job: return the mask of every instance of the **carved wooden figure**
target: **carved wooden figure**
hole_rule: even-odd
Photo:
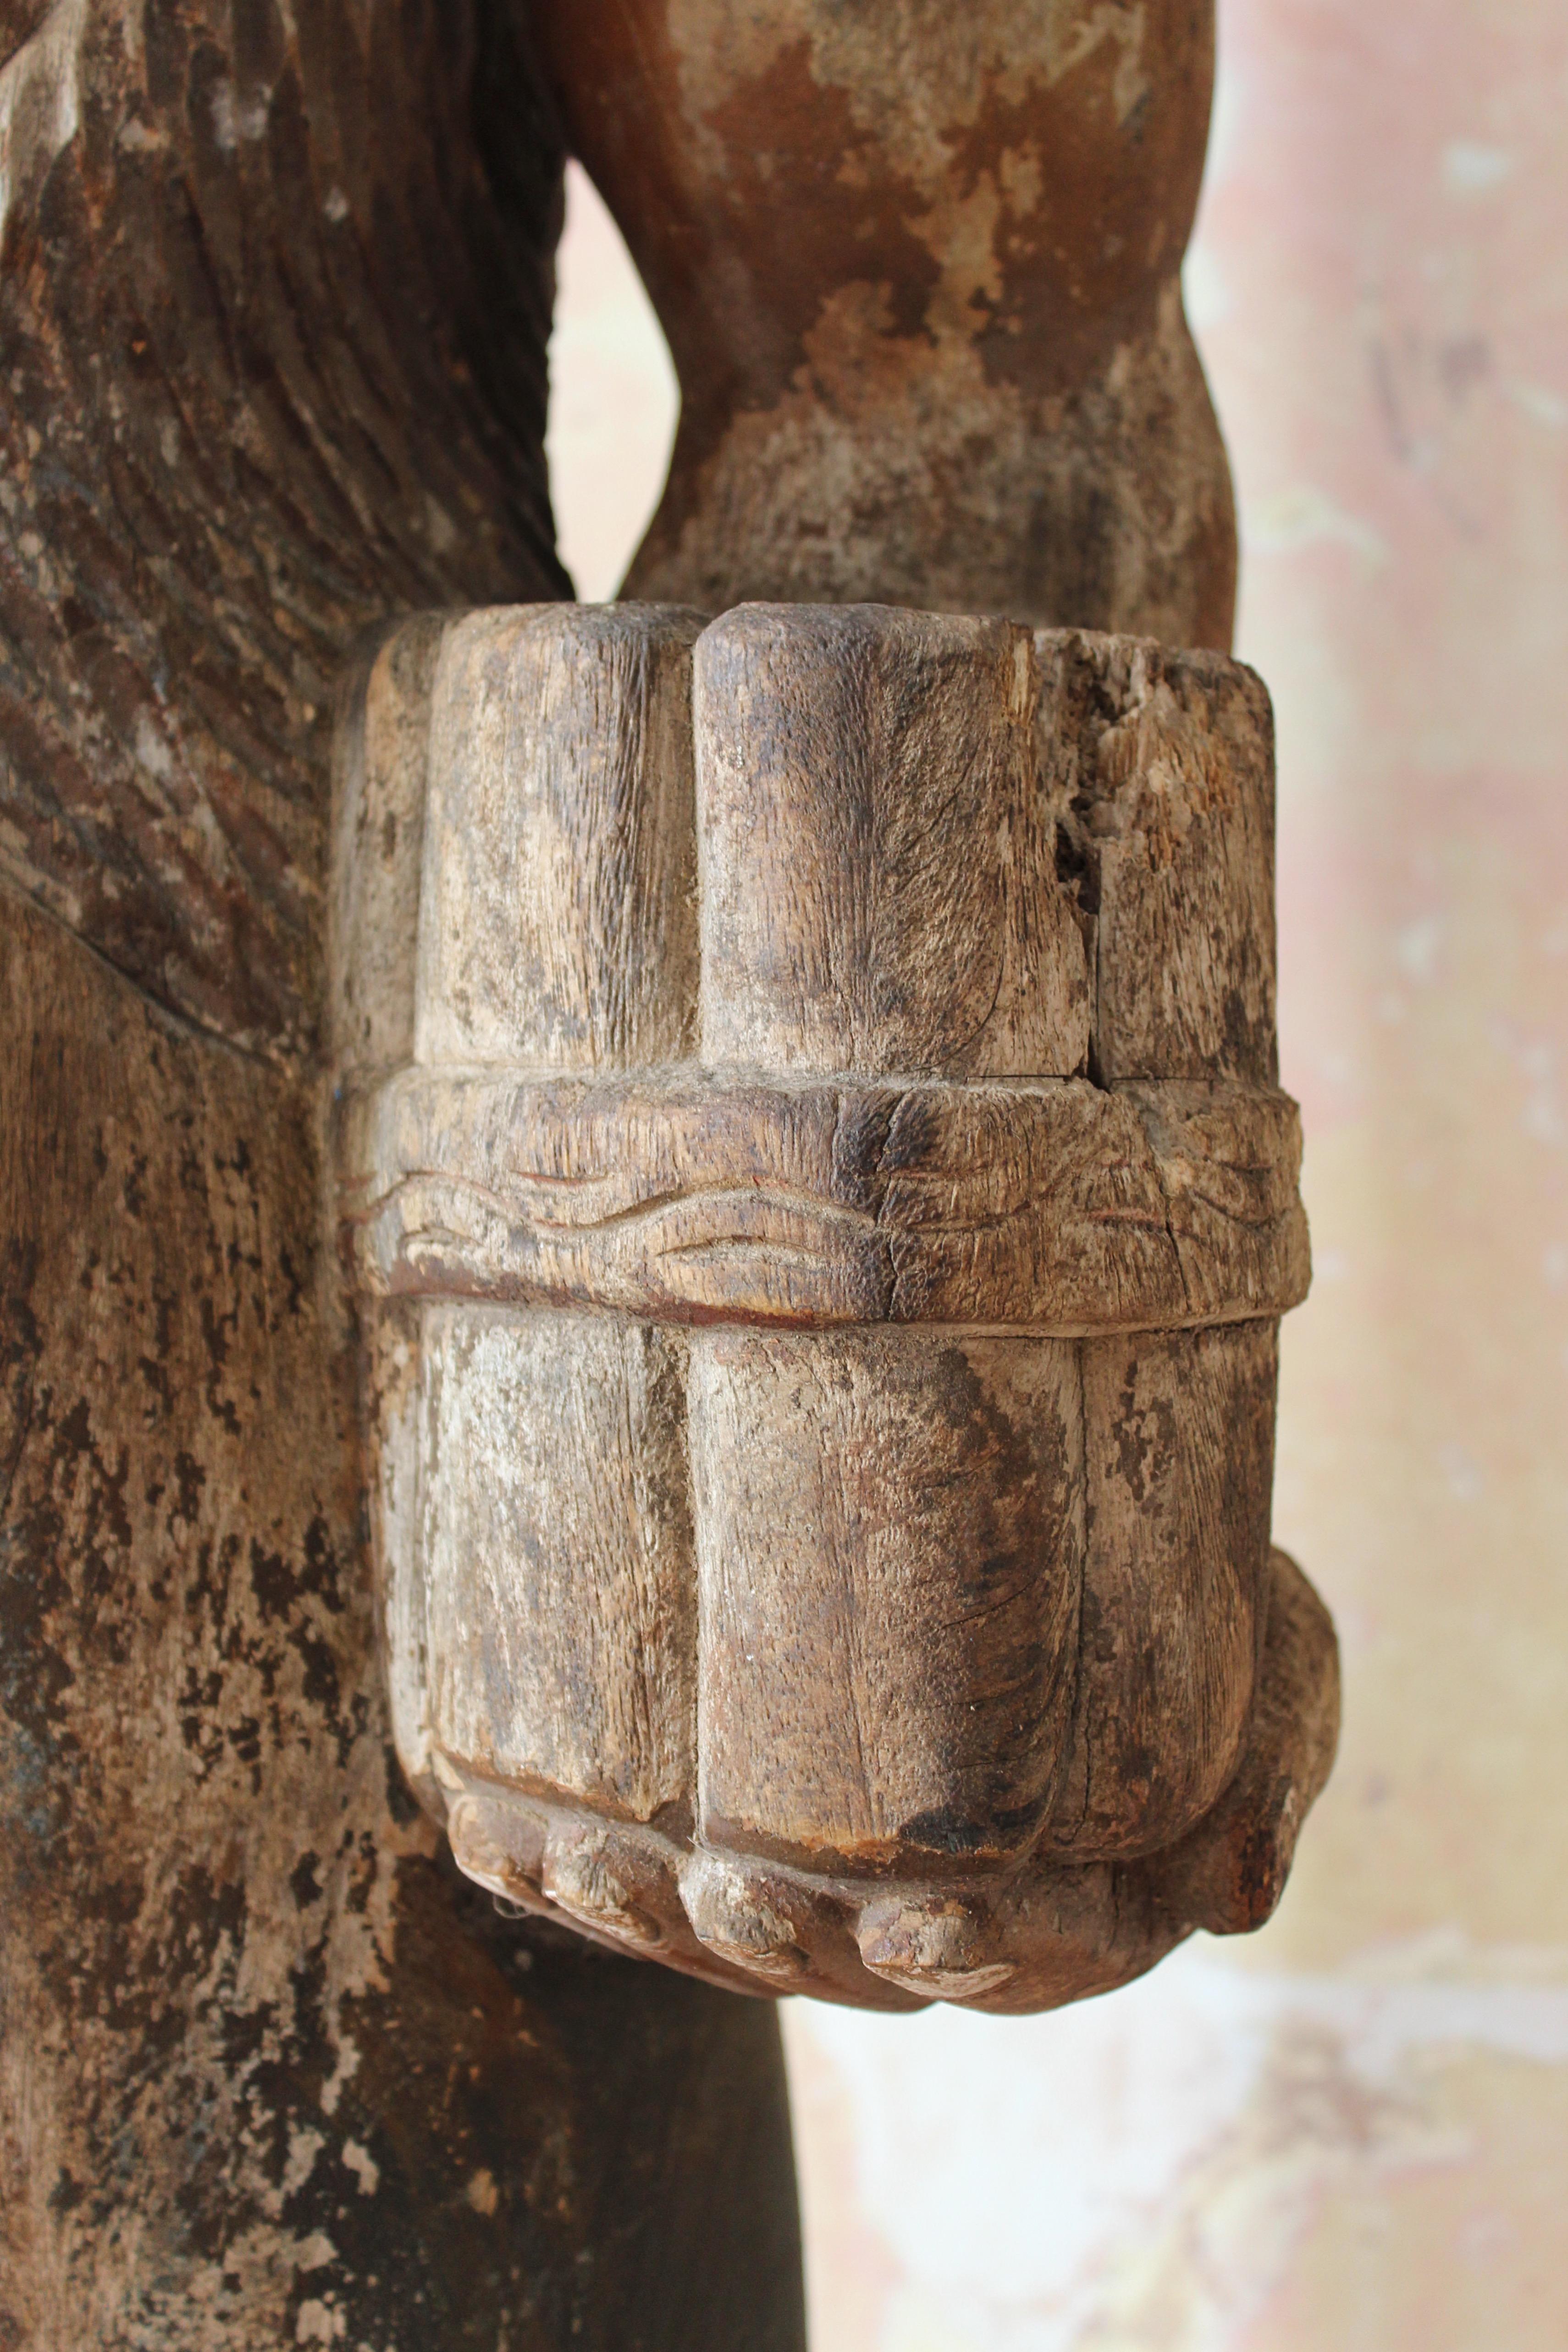
[[[512,1901],[718,1982],[899,2009],[935,1996],[1004,2011],[1051,2006],[1135,1976],[1195,1926],[1234,1933],[1267,1916],[1331,1756],[1338,1713],[1334,1640],[1321,1604],[1268,1537],[1278,1318],[1308,1285],[1296,1108],[1275,1086],[1271,714],[1254,675],[1216,655],[889,608],[753,605],[711,624],[679,607],[521,607],[409,625],[376,655],[342,735],[334,889],[343,1234],[365,1302],[379,1548],[400,1753],[468,1874]]]
[[[309,2342],[448,2352],[801,2352],[798,2244],[777,2031],[767,2010],[612,1954],[660,1952],[731,1985],[1025,2003],[1133,1968],[1190,1919],[1237,1919],[1267,1902],[1327,1740],[1324,1631],[1304,1587],[1262,1560],[1270,1320],[1300,1281],[1286,1109],[1268,1091],[1266,869],[1255,691],[1223,665],[973,623],[724,621],[711,636],[687,613],[409,622],[385,637],[348,731],[334,886],[327,792],[334,690],[363,632],[401,615],[561,598],[543,455],[550,275],[566,145],[588,161],[642,263],[683,375],[683,428],[637,592],[721,612],[755,596],[893,602],[1225,646],[1234,568],[1227,478],[1178,295],[1206,121],[1212,31],[1190,0],[0,0],[0,2345],[30,2352],[249,2352]],[[395,1724],[389,1724],[363,1531],[353,1334],[324,1223],[323,1096],[333,1080],[374,1413]],[[480,1874],[601,1939],[505,1920],[449,1868],[389,1755],[389,1734]],[[328,1015],[327,903],[335,886],[342,964]],[[1205,1417],[1250,1476],[1218,1483]]]

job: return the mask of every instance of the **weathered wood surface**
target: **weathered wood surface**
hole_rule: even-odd
[[[1340,1692],[1337,1645],[1332,1621],[1311,1585],[1288,1556],[1276,1549],[1271,1553],[1271,1574],[1255,1704],[1239,1764],[1226,1791],[1202,1823],[1172,1849],[1159,1865],[1163,1897],[1169,1907],[1214,1933],[1247,1932],[1265,1923],[1279,1902],[1302,1823],[1331,1768],[1338,1735]]]
[[[534,1948],[451,1879],[392,1761],[362,1535],[346,1349],[321,1282],[315,1102],[285,1074],[216,1046],[158,1012],[51,919],[0,902],[0,993],[14,1046],[0,1058],[0,1229],[5,1234],[5,1391],[0,1402],[0,2343],[34,2352],[118,2346],[245,2352],[292,2342],[492,2347],[502,2326],[520,2347],[731,2345],[737,2301],[754,2310],[757,2344],[799,2345],[795,2223],[782,2074],[771,2018],[655,1973]]]
[[[1081,871],[1080,898],[1094,918],[1094,1066],[1102,1080],[1236,1076],[1270,1083],[1277,1076],[1274,934],[1273,716],[1263,683],[1247,667],[1134,641],[1112,646],[1070,631],[1039,638],[1038,761],[1061,827],[1063,861]]]
[[[993,1880],[973,1873],[933,1885],[794,1869],[758,1856],[696,1848],[652,1825],[591,1817],[572,1804],[509,1789],[483,1775],[449,1774],[449,1832],[465,1871],[521,1906],[565,1916],[595,1938],[714,1980],[898,2011],[943,1998],[1002,2014],[1034,2011],[1110,1990],[1144,1972],[1197,1925],[1225,1935],[1259,1927],[1279,1901],[1302,1821],[1328,1775],[1338,1733],[1338,1651],[1328,1613],[1293,1562],[1275,1549],[1266,1564],[1265,1639],[1250,1722],[1235,1779],[1210,1813],[1174,1844],[1144,1858],[1067,1865],[1041,1853],[1029,1867]]]
[[[1277,1364],[1275,1325],[1257,1323],[1089,1343],[1080,1349],[1088,1546],[1079,1628],[1077,1724],[1050,1839],[1059,1852],[1097,1856],[1154,1852],[1206,1813],[1233,1779],[1254,1707],[1254,1676],[1265,1624]]]
[[[552,241],[559,216],[560,134],[503,11],[467,0],[346,9],[336,0],[206,0],[148,8],[138,0],[60,0],[0,24],[0,115],[6,122],[0,418],[6,457],[0,869],[162,1002],[224,1036],[269,1054],[310,1044],[321,1003],[325,761],[337,677],[356,631],[409,606],[562,593],[542,457]]]
[[[701,907],[701,1057],[710,1065],[781,1070],[966,1076],[1069,1074],[1086,1066],[1089,1030],[1088,971],[1074,899],[1055,872],[1055,809],[1035,782],[1037,666],[1030,632],[1013,624],[860,607],[837,610],[749,605],[713,623],[694,655]]]
[[[320,1140],[330,736],[337,679],[360,633],[407,609],[560,595],[541,442],[562,142],[514,17],[486,1],[59,0],[0,8],[0,1245],[5,1260],[0,1520],[0,2343],[18,2352],[266,2352],[300,2342],[423,2352],[801,2346],[798,2246],[778,2037],[770,2011],[504,1922],[439,1856],[393,1761],[365,1543],[350,1358],[322,1230]]]
[[[689,655],[701,618],[679,612],[573,608],[569,624],[549,607],[534,612],[479,614],[458,624],[444,640],[434,681],[425,824],[428,912],[422,925],[415,1050],[426,1062],[536,1062],[548,1067],[605,1069],[679,1057],[692,1041],[697,973]]]
[[[859,5],[808,0],[535,0],[534,20],[571,139],[620,221],[666,330],[681,384],[682,414],[668,487],[629,580],[631,593],[721,611],[749,597],[835,603],[866,599],[1145,634],[1176,644],[1228,646],[1235,578],[1234,525],[1226,463],[1181,304],[1180,272],[1203,166],[1214,65],[1209,0],[965,0],[962,6]]]
[[[933,1346],[925,1332],[764,1333],[720,1328],[694,1343],[689,1395],[700,1600],[700,1821],[708,1844],[839,1873],[931,1875],[958,1864],[1016,1862],[1033,1848],[1050,1809],[1071,1689],[1083,1575],[1082,1437],[1077,1353],[1060,1343],[973,1337]]]
[[[421,1318],[426,1424],[417,1434],[418,1457],[430,1467],[422,1487],[430,1719],[443,1752],[483,1759],[498,1776],[520,1787],[574,1790],[598,1810],[647,1822],[668,1810],[689,1827],[694,1771],[696,1593],[690,1573],[690,1506],[684,1450],[684,1353],[667,1335],[647,1325],[608,1318],[475,1314],[460,1305],[438,1305]],[[519,1528],[548,1529],[547,1543],[518,1546]]]
[[[1268,1527],[1278,1318],[1307,1285],[1295,1108],[1273,1086],[1272,740],[1267,698],[1254,677],[1216,656],[878,607],[745,607],[700,631],[683,610],[495,612],[410,626],[366,664],[341,736],[339,853],[368,865],[335,885],[341,1232],[377,1339],[367,1378],[401,1752],[468,1872],[514,1901],[715,1980],[893,2007],[932,1996],[1016,2011],[1106,1988],[1147,1967],[1194,1925],[1253,1926],[1282,1885],[1291,1841],[1333,1750],[1333,1639],[1314,1601],[1273,1623]],[[570,759],[569,821],[593,855],[560,860],[548,803]],[[611,920],[586,880],[600,859],[623,877]],[[547,758],[529,713],[562,678]],[[641,1066],[616,1005],[650,1006]],[[670,877],[689,875],[696,898],[670,913]]]
[[[669,1319],[933,1320],[1068,1334],[1278,1315],[1304,1296],[1308,1269],[1295,1108],[1274,1089],[1271,739],[1267,697],[1251,675],[1216,657],[918,614],[748,607],[698,635],[689,616],[622,606],[613,619],[563,608],[476,616],[448,627],[437,652],[416,623],[373,663],[343,742],[353,838],[342,844],[340,1024],[350,1077],[410,1058],[389,1078],[353,1084],[344,1148],[363,1271],[378,1289],[613,1307]],[[614,934],[594,905],[590,859],[552,866],[537,803],[573,762],[572,819],[618,882]],[[569,670],[580,697],[540,780],[538,739],[511,718]],[[634,988],[647,1003],[643,1066],[606,992]],[[647,679],[663,667],[689,716],[651,720]]]

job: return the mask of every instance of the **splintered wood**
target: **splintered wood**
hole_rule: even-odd
[[[360,677],[339,742],[334,988],[342,1232],[363,1307],[376,1528],[397,1735],[405,1769],[480,1884],[630,1950],[734,1986],[898,2009],[936,1998],[1023,2012],[1134,1977],[1196,1926],[1234,1933],[1268,1916],[1337,1737],[1337,1654],[1327,1612],[1268,1535],[1278,1318],[1308,1286],[1295,1108],[1275,1087],[1271,719],[1258,679],[1217,654],[879,607],[742,606],[710,625],[680,607],[527,607],[407,624]]]

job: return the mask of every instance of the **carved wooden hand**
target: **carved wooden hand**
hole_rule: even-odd
[[[1307,1287],[1296,1109],[1275,1087],[1271,717],[1258,681],[1220,656],[911,612],[748,605],[713,624],[670,607],[504,609],[407,626],[379,653],[342,736],[337,842],[337,1018],[345,1230],[368,1308],[381,1556],[401,1752],[468,1874],[520,1904],[720,1981],[894,2008],[935,1997],[1013,2011],[1065,2001],[1135,1976],[1195,1925],[1233,1932],[1267,1916],[1331,1756],[1338,1709],[1332,1629],[1309,1585],[1268,1540],[1277,1318]]]

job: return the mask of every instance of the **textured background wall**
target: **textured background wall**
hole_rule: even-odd
[[[1002,2024],[946,2012],[895,2022],[794,2005],[788,2021],[806,2200],[816,2352],[1549,2352],[1568,2343],[1568,1873],[1563,1866],[1568,1760],[1568,0],[1221,0],[1222,83],[1190,299],[1237,469],[1245,544],[1239,650],[1265,673],[1279,710],[1284,1077],[1306,1107],[1318,1286],[1287,1328],[1277,1527],[1335,1607],[1345,1649],[1347,1721],[1342,1758],[1276,1924],[1247,1947],[1197,1943],[1129,1992],[1060,2016]],[[608,231],[579,189],[566,255],[553,457],[568,558],[585,593],[607,593],[657,488],[672,399],[666,364]]]

